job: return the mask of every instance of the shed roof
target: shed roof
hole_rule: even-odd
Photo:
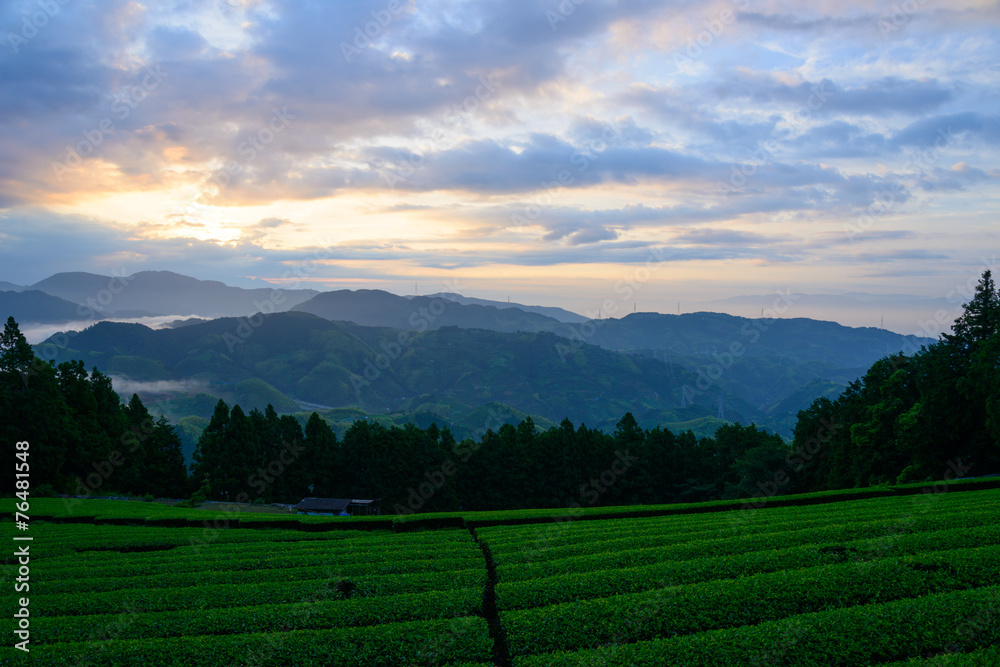
[[[332,512],[340,512],[346,509],[352,503],[352,499],[316,498],[305,498],[292,508],[301,511]]]
[[[334,512],[338,513],[344,511],[349,505],[370,505],[377,501],[369,499],[348,499],[326,498],[305,498],[292,508],[301,511],[326,512]]]

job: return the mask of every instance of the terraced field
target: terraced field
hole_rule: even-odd
[[[487,578],[482,553],[467,531],[456,529],[407,534],[348,531],[309,533],[294,531],[236,529],[216,531],[215,540],[205,545],[199,529],[38,524],[33,551],[49,554],[33,562],[30,604],[32,619],[32,665],[125,665],[405,664],[417,658],[426,665],[459,662],[490,663],[492,644],[481,612]],[[108,550],[121,545],[140,551]]]
[[[464,514],[465,527],[419,528],[420,523],[338,522],[334,519],[239,528],[195,527],[198,512],[154,509],[149,504],[104,502],[89,508],[107,520],[76,523],[32,521],[30,593],[30,599],[31,655],[7,648],[0,659],[2,665],[700,665],[998,665],[1000,656],[1000,489],[880,497],[802,506],[630,518],[564,517],[505,526],[503,515]],[[13,558],[5,556],[3,569],[8,587],[17,573]],[[10,546],[15,529],[10,519],[0,524],[0,535]],[[2,629],[9,638],[15,626],[8,613]],[[510,512],[510,524],[526,518]]]
[[[913,497],[762,510],[736,526],[725,513],[672,517],[567,523],[557,531],[538,526],[494,527],[478,530],[496,565],[496,600],[513,665],[850,665],[881,664],[950,650],[967,652],[987,648],[1000,638],[1000,493],[992,491],[967,494],[943,494],[915,504]],[[997,664],[993,653],[981,664]]]

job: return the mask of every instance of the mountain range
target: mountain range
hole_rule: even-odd
[[[28,286],[0,281],[0,312],[11,314],[21,323],[44,324],[164,316],[209,318],[248,315],[259,310],[280,312],[298,307],[326,317],[375,325],[406,326],[413,309],[407,301],[431,299],[444,300],[464,306],[486,306],[500,310],[514,308],[564,323],[582,324],[591,318],[562,308],[480,299],[444,291],[423,297],[399,296],[378,290],[339,291],[340,297],[325,296],[314,289],[287,289],[258,280],[245,282],[262,286],[255,288],[232,287],[216,281],[204,281],[167,271],[143,271],[125,277],[107,276],[81,272],[60,273]],[[930,298],[907,295],[879,295],[852,293],[838,295],[789,293],[790,306],[784,316],[828,320],[933,336],[938,333],[922,329],[920,322],[944,313],[948,318],[960,314],[962,296]],[[775,294],[738,296],[714,301],[684,302],[683,312],[717,312],[752,318],[765,315],[775,300]],[[535,330],[544,330],[546,320],[520,319],[512,313],[491,322],[490,316],[480,322],[470,313],[460,314],[454,310],[434,327],[445,325],[452,318],[458,318],[457,325],[509,330],[512,321]],[[392,303],[387,311],[375,314],[367,301],[378,300],[382,307]],[[39,293],[64,301],[57,308]],[[15,298],[13,293],[29,293]]]
[[[387,327],[397,329],[422,330],[453,326],[508,332],[521,331],[549,331],[561,324],[560,320],[517,306],[500,308],[494,305],[482,305],[478,303],[463,303],[456,299],[439,296],[421,296],[403,297],[379,290],[339,290],[322,293],[295,306],[290,310],[310,313],[331,321],[347,321],[366,326]]]
[[[244,316],[271,307],[277,310],[286,310],[320,293],[311,289],[286,289],[275,287],[248,289],[228,286],[221,282],[200,280],[168,271],[145,271],[126,276],[106,276],[83,272],[68,272],[56,274],[29,286],[18,286],[7,283],[0,286],[12,288],[0,291],[0,312],[12,315],[20,322],[43,323],[89,320],[134,318],[171,315],[193,315],[205,317]]]
[[[420,413],[453,426],[458,436],[476,431],[478,415],[488,405],[513,415],[533,415],[552,424],[566,419],[608,429],[628,410],[640,421],[711,432],[720,421],[756,422],[788,436],[798,411],[819,396],[836,394],[880,357],[929,340],[913,340],[881,330],[857,330],[830,323],[807,320],[751,320],[706,312],[676,316],[637,314],[598,325],[592,338],[608,344],[619,327],[620,345],[627,342],[625,332],[641,343],[657,340],[659,345],[641,349],[614,350],[547,331],[502,332],[450,325],[421,331],[335,322],[305,312],[294,311],[247,318],[222,318],[159,331],[137,324],[100,322],[82,331],[52,337],[38,349],[56,352],[54,362],[80,358],[125,382],[148,400],[168,403],[172,418],[207,417],[218,397],[250,409],[272,403],[281,412],[319,409],[336,422],[346,409],[351,419],[366,415],[405,421]]]
[[[219,397],[248,409],[272,404],[282,413],[317,410],[341,428],[357,417],[449,424],[459,437],[481,431],[487,413],[517,422],[529,414],[542,426],[566,419],[608,430],[628,410],[642,422],[709,434],[723,421],[755,422],[788,437],[797,414],[819,396],[834,396],[878,359],[901,351],[910,353],[935,341],[876,328],[853,328],[826,321],[779,316],[795,312],[798,295],[770,296],[761,319],[706,312],[671,315],[638,312],[616,319],[591,320],[562,309],[474,299],[451,293],[403,297],[379,290],[242,289],[167,272],[143,272],[124,278],[65,272],[19,290],[0,291],[0,314],[25,321],[85,321],[153,315],[176,315],[182,317],[165,328],[106,321],[50,337],[38,349],[56,362],[79,358],[109,374],[123,393],[135,391],[195,437]]]

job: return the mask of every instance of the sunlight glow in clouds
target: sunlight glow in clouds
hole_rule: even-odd
[[[646,288],[649,309],[670,312],[678,291],[702,300],[788,288],[797,291],[901,293],[941,297],[956,280],[979,272],[983,251],[996,248],[1000,128],[1000,10],[992,2],[820,2],[761,0],[645,3],[637,0],[430,2],[359,1],[327,3],[261,1],[67,3],[33,32],[23,21],[39,9],[37,0],[17,0],[0,7],[0,150],[0,279],[26,285],[58,271],[169,270],[231,282],[247,275],[273,280],[323,247],[331,257],[310,280],[331,286],[376,285],[407,293],[408,285],[466,278],[474,292],[565,295],[564,306],[581,308],[660,247],[671,257]]]

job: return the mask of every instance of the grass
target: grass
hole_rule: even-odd
[[[938,664],[927,657],[944,652],[940,664],[994,664],[1000,633],[1000,527],[1000,480],[972,480],[941,485],[909,485],[775,498],[748,511],[743,501],[584,510],[580,516],[557,510],[340,518],[250,513],[238,508],[191,510],[140,501],[31,499],[29,531],[18,531],[11,520],[0,523],[0,538],[30,535],[31,659],[38,665],[224,665],[228,664],[345,665],[658,665],[833,665]],[[4,574],[13,580],[20,566],[11,549],[0,557]],[[22,664],[22,656],[11,650],[0,656],[0,665]],[[8,615],[0,626],[11,637],[15,620]],[[3,510],[13,510],[13,499],[4,499]]]

